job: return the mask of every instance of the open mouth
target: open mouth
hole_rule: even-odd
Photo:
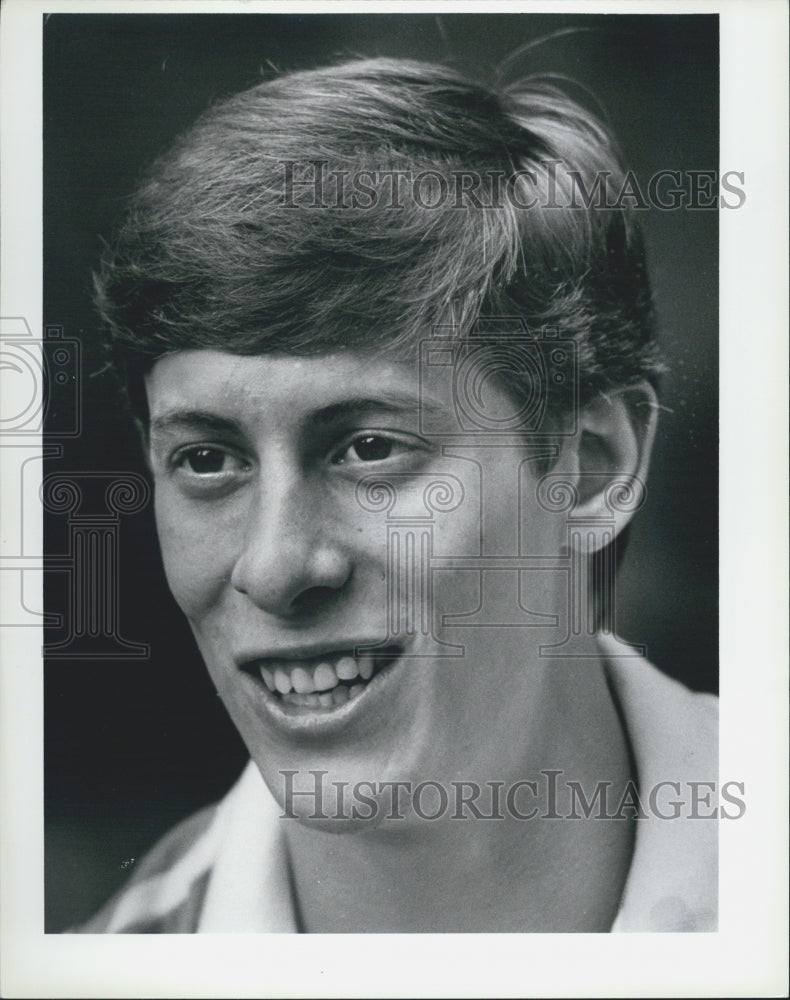
[[[375,676],[397,660],[403,651],[400,647],[389,646],[372,653],[356,656],[353,650],[320,655],[310,659],[265,659],[248,664],[245,669],[258,674],[268,690],[278,700],[285,704],[308,708],[331,709],[341,706],[361,695]]]

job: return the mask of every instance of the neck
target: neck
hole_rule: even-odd
[[[295,891],[303,928],[306,932],[531,932],[608,931],[615,918],[633,848],[633,824],[627,819],[596,819],[597,806],[585,818],[578,788],[590,803],[597,786],[606,781],[608,802],[618,803],[631,775],[628,745],[601,666],[584,660],[562,668],[564,695],[555,691],[555,709],[544,733],[538,733],[526,758],[535,763],[510,776],[498,792],[485,784],[471,807],[472,790],[461,793],[448,781],[449,804],[440,819],[429,821],[415,818],[408,793],[401,799],[406,821],[383,820],[373,829],[335,835],[300,823],[288,828]],[[575,807],[571,782],[577,788]]]

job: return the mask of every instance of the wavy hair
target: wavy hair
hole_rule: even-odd
[[[111,364],[127,386],[133,409],[145,421],[141,376],[160,356],[183,349],[214,348],[247,355],[270,352],[313,353],[357,346],[406,349],[441,323],[464,339],[483,316],[518,316],[534,334],[549,326],[576,344],[581,402],[606,389],[656,375],[660,368],[642,236],[631,208],[577,204],[578,192],[600,185],[610,205],[626,176],[613,136],[597,118],[550,83],[533,82],[492,90],[447,67],[406,60],[372,59],[283,75],[212,105],[147,172],[95,274],[95,300],[108,337]],[[353,193],[354,178],[397,177],[397,170],[429,182],[417,195],[408,185],[399,199]],[[317,170],[336,184],[351,177],[352,201],[338,199],[324,188],[316,204]],[[473,192],[438,199],[462,174],[478,180]],[[553,406],[569,405],[555,394]]]

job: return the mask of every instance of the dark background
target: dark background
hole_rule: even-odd
[[[141,168],[216,97],[250,86],[272,71],[316,65],[338,56],[391,55],[451,62],[486,73],[526,43],[555,34],[514,59],[515,75],[551,71],[572,77],[571,94],[590,87],[608,113],[627,160],[645,186],[656,170],[718,168],[718,28],[716,16],[484,15],[63,15],[47,15],[44,31],[44,318],[81,342],[83,428],[47,472],[144,470],[135,434],[121,413],[108,378],[100,373],[99,335],[90,300],[91,272]],[[56,932],[85,918],[115,889],[152,841],[186,813],[220,796],[245,762],[245,751],[204,672],[188,628],[167,589],[159,561],[151,510],[122,518],[119,533],[120,627],[125,640],[150,644],[148,659],[49,660],[45,669],[46,797],[46,930]],[[717,689],[717,380],[718,220],[716,211],[644,212],[650,266],[669,372],[664,381],[663,406],[646,507],[637,518],[618,585],[618,633],[646,645],[650,660],[696,689]],[[48,552],[62,551],[66,518],[52,514],[45,523]],[[65,598],[55,579],[47,588],[48,610],[63,614]]]

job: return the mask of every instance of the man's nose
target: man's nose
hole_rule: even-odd
[[[231,575],[232,585],[262,609],[273,615],[288,618],[314,610],[341,590],[351,576],[353,562],[338,535],[336,521],[322,505],[321,494],[310,482],[292,482],[284,484],[269,484],[259,490],[251,508],[242,548]]]

